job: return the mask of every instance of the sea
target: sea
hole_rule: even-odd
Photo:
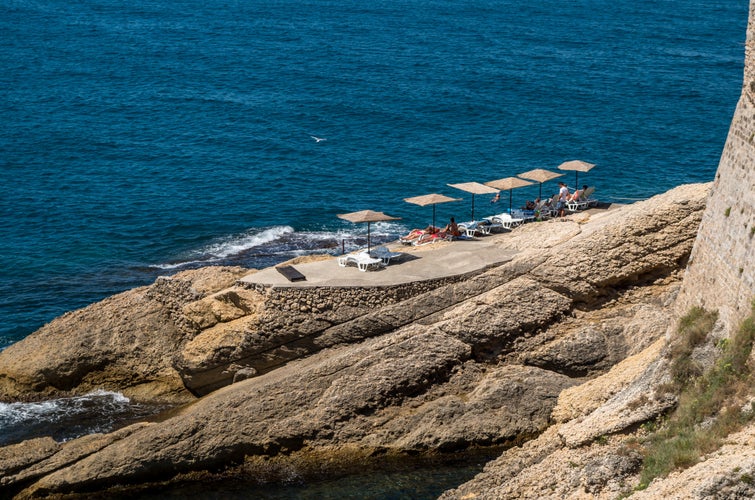
[[[741,88],[748,7],[747,0],[540,0],[536,2],[515,0],[135,0],[0,0],[0,350],[19,341],[57,316],[181,270],[210,265],[270,266],[297,256],[354,249],[366,244],[368,227],[340,219],[337,215],[369,208],[401,219],[370,224],[371,242],[387,242],[431,221],[434,207],[409,204],[403,199],[434,192],[462,199],[435,206],[438,224],[469,219],[473,202],[478,219],[556,191],[556,181],[595,186],[595,197],[611,203],[633,203],[684,183],[712,181]],[[490,195],[472,196],[448,184],[497,180],[537,168],[557,171],[559,164],[576,158],[596,165],[592,170],[503,193],[499,204],[490,204]],[[122,404],[119,394],[94,394],[111,409]],[[14,419],[27,406],[0,409]]]

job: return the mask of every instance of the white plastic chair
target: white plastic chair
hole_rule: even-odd
[[[379,267],[383,266],[383,259],[371,257],[366,251],[361,251],[363,252],[354,253],[341,256],[338,257],[338,265],[345,268],[349,263],[354,263],[360,271],[364,272],[373,267]]]
[[[383,246],[379,246],[371,249],[370,253],[370,257],[382,259],[383,265],[388,265],[392,259],[400,258],[404,254],[399,252],[394,252],[390,251],[387,247]]]

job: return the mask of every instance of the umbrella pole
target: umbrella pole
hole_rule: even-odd
[[[368,249],[368,256],[370,252],[370,223],[368,220],[368,233],[367,237]]]
[[[433,205],[433,210],[432,225],[433,229],[435,227],[436,215],[436,207],[434,203]]]
[[[473,192],[472,195],[472,207],[471,220],[473,221],[475,220],[474,215],[474,204],[475,196]]]
[[[542,200],[542,181],[539,186],[539,199]]]
[[[509,212],[510,214],[512,210],[513,200],[513,190],[514,189],[510,190],[510,205]]]
[[[578,189],[579,184],[578,181],[578,175],[579,171],[575,171],[575,190]]]

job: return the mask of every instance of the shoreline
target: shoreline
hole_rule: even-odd
[[[373,287],[268,287],[249,289],[238,283],[250,270],[242,268],[206,268],[181,273],[66,315],[0,354],[0,397],[33,392],[50,394],[69,383],[68,390],[83,391],[109,383],[135,401],[182,397],[189,404],[108,434],[85,436],[62,444],[43,439],[45,450],[22,444],[12,447],[16,464],[32,458],[35,465],[5,473],[4,481],[50,492],[105,490],[113,483],[154,485],[154,481],[186,478],[238,464],[273,461],[295,466],[298,453],[328,456],[329,450],[356,449],[368,456],[429,454],[520,443],[545,431],[560,392],[602,372],[654,341],[653,326],[665,320],[664,298],[673,292],[696,232],[688,222],[701,216],[708,185],[686,185],[644,203],[547,223],[524,225],[510,233],[477,242],[451,242],[396,267],[433,261],[433,257],[488,244],[496,251],[512,250],[505,262],[415,286]],[[300,265],[328,265],[331,272],[379,276],[387,271],[362,273],[329,260]],[[662,241],[653,234],[661,213],[666,221]],[[60,466],[55,460],[59,452],[75,458]],[[583,330],[583,324],[603,325],[595,335]],[[586,349],[574,349],[574,343],[589,340]],[[572,272],[585,273],[582,281],[571,280]],[[602,304],[611,304],[612,313],[600,312]],[[608,346],[606,336],[623,340]]]

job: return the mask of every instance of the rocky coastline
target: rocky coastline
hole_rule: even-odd
[[[108,434],[86,436],[62,444],[43,437],[0,449],[0,489],[17,498],[76,495],[171,482],[181,482],[218,474],[266,477],[284,465],[322,471],[398,457],[434,456],[488,447],[506,450],[473,481],[446,493],[443,498],[615,498],[637,479],[639,456],[619,449],[623,436],[677,404],[674,395],[654,391],[667,377],[662,356],[667,332],[676,319],[673,307],[705,207],[711,184],[684,185],[644,202],[521,227],[494,240],[513,256],[499,265],[382,295],[356,287],[347,295],[320,290],[296,302],[280,299],[280,290],[246,287],[238,280],[253,271],[240,268],[206,268],[181,273],[62,316],[0,354],[0,400],[12,401],[47,398],[101,388],[119,391],[136,400],[181,405],[161,420],[137,423]]]

